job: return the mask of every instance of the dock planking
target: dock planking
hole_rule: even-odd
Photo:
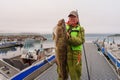
[[[116,73],[105,58],[105,57],[101,55],[98,53],[96,45],[95,45],[91,43],[85,43],[85,49],[87,60],[89,73],[90,75],[90,80],[119,80],[119,79]],[[34,80],[57,80],[57,75],[58,77],[56,69],[57,69],[57,68],[55,63],[53,66],[49,68]],[[88,77],[88,75],[86,67],[85,57],[84,54],[85,54],[83,51],[82,56],[82,73],[81,80],[89,80]]]

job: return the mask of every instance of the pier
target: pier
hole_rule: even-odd
[[[92,43],[86,43],[84,44],[85,48],[85,53],[84,52],[83,50],[82,57],[82,73],[81,80],[120,80],[114,68],[113,67],[104,56],[103,54],[98,53],[96,45],[95,45]],[[41,74],[35,79],[33,80],[57,80],[57,77],[56,64],[53,65],[44,72]],[[86,53],[86,57],[88,65],[88,71],[87,70],[85,57],[84,53],[85,55]],[[89,77],[88,77],[88,73],[89,71]],[[90,79],[87,79],[89,78],[90,76]]]

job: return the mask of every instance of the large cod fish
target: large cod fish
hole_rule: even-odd
[[[66,32],[66,28],[64,19],[60,19],[62,20],[59,20],[57,25],[54,30],[53,35],[53,39],[55,42],[56,56],[56,62],[59,69],[58,71],[59,75],[62,79],[63,80],[67,80],[68,77],[66,68],[67,64],[67,44],[66,40],[67,42]]]

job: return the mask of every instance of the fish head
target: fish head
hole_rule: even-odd
[[[66,32],[66,28],[65,21],[64,19],[60,19],[57,24],[55,28],[54,29],[53,36],[53,40],[57,43],[60,38],[65,38],[66,34],[65,36]]]
[[[57,26],[58,30],[57,32],[61,33],[60,34],[65,32],[66,30],[65,20],[64,19],[60,19],[58,22]]]
[[[66,30],[65,23],[65,21],[66,20],[62,19],[58,21],[56,33],[58,33],[56,34],[60,36],[59,37],[63,35],[64,35],[64,31]]]
[[[57,26],[63,26],[64,23],[65,25],[65,21],[66,20],[63,19],[59,20]]]

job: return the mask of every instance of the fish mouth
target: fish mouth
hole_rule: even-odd
[[[63,19],[59,20],[57,25],[60,26],[64,23],[66,22],[64,21],[66,20]]]

